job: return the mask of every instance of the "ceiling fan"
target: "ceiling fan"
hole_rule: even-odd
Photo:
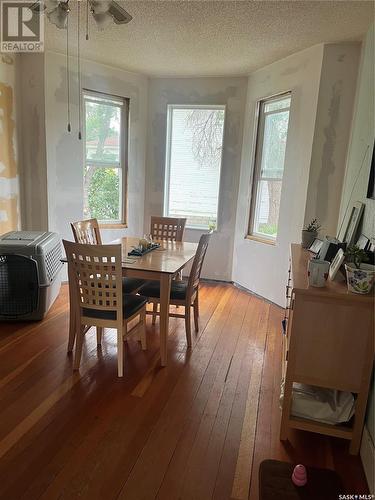
[[[114,0],[78,0],[78,3],[82,3],[85,1],[87,10],[87,22],[89,10],[90,11],[97,24],[99,29],[104,29],[112,22],[119,24],[127,24],[132,20],[132,16],[116,2]],[[60,29],[65,29],[67,26],[70,9],[69,0],[39,0],[31,5],[30,9],[41,13],[45,13],[50,22]]]
[[[81,117],[82,109],[81,61],[81,32],[80,34],[81,5],[84,4],[86,17],[86,40],[89,40],[89,14],[90,12],[100,30],[102,30],[112,23],[119,24],[127,24],[132,20],[132,16],[114,0],[78,0],[74,1],[66,0],[38,0],[29,6],[30,9],[46,16],[50,22],[60,29],[66,29],[66,67],[67,89],[67,130],[71,133],[70,96],[70,82],[71,78],[70,69],[70,29],[69,14],[74,7],[77,6],[77,66],[78,88],[78,139],[82,139],[82,121]]]

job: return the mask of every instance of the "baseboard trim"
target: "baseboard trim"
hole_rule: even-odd
[[[229,284],[233,284],[233,282],[229,280],[214,279],[208,278],[200,278],[201,283],[202,282],[211,283],[220,283]],[[186,279],[190,278],[188,277],[190,276],[182,276]]]
[[[375,472],[374,474],[375,466],[375,449],[374,444],[366,426],[364,426],[360,450],[360,455],[369,488],[371,494],[375,494]]]
[[[232,283],[235,287],[248,293],[262,300],[283,310],[284,308],[282,307],[278,304],[270,300],[263,296],[258,294],[251,290],[241,285],[236,282],[232,281]]]
[[[256,297],[262,300],[283,310],[284,308],[278,304],[270,300],[263,296],[258,294],[234,281],[230,281],[222,280],[211,279],[201,278],[201,281],[204,282],[211,283],[209,282],[216,283],[220,283],[231,284],[235,287]],[[184,277],[184,278],[188,279],[188,276]]]
[[[231,284],[235,287],[252,295],[260,299],[281,309],[284,309],[280,305],[264,297],[245,287],[241,285],[236,282],[228,280],[224,280],[205,278],[200,278],[201,283],[202,282],[209,283],[216,283]],[[61,284],[68,284],[68,281],[61,280]],[[183,278],[187,280],[190,277],[188,276],[183,275]]]

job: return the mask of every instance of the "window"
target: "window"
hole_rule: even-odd
[[[83,175],[84,179],[84,218],[97,218],[101,224],[114,224],[125,223],[126,191],[126,159],[128,136],[128,100],[99,93],[84,92],[85,139],[85,162]]]
[[[277,235],[285,156],[291,98],[290,92],[279,96],[260,101],[258,108],[258,122],[254,171],[252,189],[252,198],[248,235],[271,242],[276,240]]]
[[[164,215],[174,217],[187,217],[187,227],[202,229],[216,228],[217,220],[224,128],[225,106],[184,106],[168,105],[167,147],[164,208]]]

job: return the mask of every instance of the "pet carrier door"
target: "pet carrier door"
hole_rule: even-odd
[[[39,286],[37,263],[33,259],[17,255],[0,255],[0,316],[2,319],[18,317],[22,320],[22,316],[30,314],[38,308]]]

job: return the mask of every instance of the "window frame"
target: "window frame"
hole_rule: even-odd
[[[129,98],[87,89],[82,89],[83,116],[83,145],[84,169],[87,165],[91,165],[97,168],[119,168],[119,176],[120,198],[119,202],[120,212],[120,218],[115,220],[98,220],[99,225],[104,228],[124,228],[128,227],[127,223],[128,213],[127,207],[128,203],[128,162],[129,140],[129,116],[130,100]],[[119,161],[115,166],[113,161],[88,160],[86,154],[86,102],[99,102],[94,99],[102,99],[106,105],[111,105],[120,108],[120,114],[121,122],[119,136],[120,141],[119,156]]]
[[[223,171],[223,161],[224,145],[226,125],[226,118],[227,108],[226,104],[167,104],[167,124],[166,143],[164,179],[163,213],[164,217],[173,217],[173,215],[169,215],[170,171],[171,173],[171,146],[173,122],[173,109],[197,109],[220,110],[224,110],[224,118],[222,140],[222,151],[220,164],[219,179],[217,202],[216,225],[214,231],[218,231],[220,223],[219,217],[221,201],[221,191]],[[186,228],[191,230],[204,231],[208,230],[209,227],[191,225],[187,224]]]
[[[288,108],[283,108],[266,113],[262,112],[262,108],[267,104],[287,97],[292,98],[292,90],[278,93],[258,100],[256,104],[255,120],[256,124],[254,130],[253,142],[255,145],[252,161],[252,173],[250,181],[251,191],[250,206],[248,220],[247,232],[244,238],[276,246],[279,233],[279,231],[275,238],[254,231],[253,228],[256,209],[258,190],[260,180],[268,180],[260,178],[264,137],[265,116],[279,112],[288,109],[289,113],[287,139],[288,140],[290,118],[290,114],[292,99]],[[284,160],[284,167],[281,182],[283,181],[285,170],[285,158]]]

